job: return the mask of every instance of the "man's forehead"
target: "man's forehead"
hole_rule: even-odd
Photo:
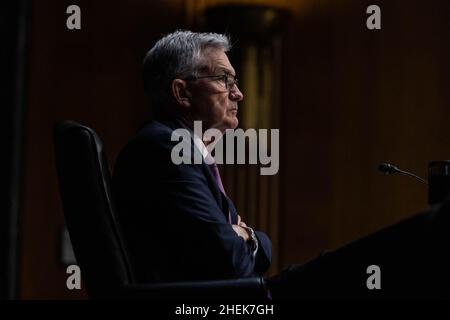
[[[234,68],[230,66],[226,66],[218,64],[218,66],[217,64],[213,70],[215,72],[220,72],[228,74],[235,75],[235,73]]]
[[[203,59],[204,63],[214,72],[222,71],[228,73],[235,74],[235,71],[230,62],[226,54],[223,50],[219,49],[208,49],[204,51]]]

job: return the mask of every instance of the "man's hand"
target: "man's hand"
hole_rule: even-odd
[[[241,226],[242,227],[247,227],[247,226],[241,219],[240,215],[238,215],[238,220],[237,225]]]
[[[238,234],[238,236],[242,237],[245,241],[248,241],[249,239],[249,235],[247,231],[247,230],[242,227],[238,225],[232,225],[233,230]]]
[[[247,227],[247,225],[242,221],[240,216],[238,214],[238,220],[237,225],[232,225],[233,228],[236,233],[246,241],[250,240],[249,239],[249,235],[247,231],[244,227]]]

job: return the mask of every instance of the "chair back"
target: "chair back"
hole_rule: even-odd
[[[126,252],[125,244],[118,225],[111,190],[111,177],[102,142],[96,133],[90,128],[73,121],[62,121],[55,124],[54,131],[55,157],[60,190],[66,223],[77,262],[85,285],[90,298],[97,298],[112,297],[129,284],[134,282],[132,271]]]

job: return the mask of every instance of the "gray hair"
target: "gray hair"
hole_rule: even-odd
[[[149,95],[156,115],[161,112],[161,108],[165,108],[170,99],[170,89],[173,78],[183,78],[196,75],[199,70],[201,61],[202,53],[206,48],[215,48],[222,49],[226,52],[231,49],[229,37],[226,35],[214,33],[197,33],[189,31],[178,30],[161,38],[152,49],[148,51],[144,59],[144,84],[146,93]]]

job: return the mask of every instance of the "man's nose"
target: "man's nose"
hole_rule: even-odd
[[[242,101],[244,97],[243,93],[239,90],[238,85],[237,87],[236,83],[230,92],[230,99],[234,101]]]

